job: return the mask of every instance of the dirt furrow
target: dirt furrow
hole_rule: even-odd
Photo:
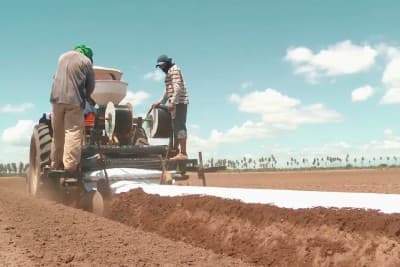
[[[0,266],[7,266],[105,266],[240,266],[246,265],[238,259],[234,259],[214,253],[208,250],[194,247],[183,242],[177,242],[118,223],[92,214],[40,199],[33,198],[15,190],[2,186],[0,181]]]
[[[389,215],[371,211],[351,209],[328,209],[324,208],[302,209],[297,210],[278,208],[274,206],[255,204],[247,204],[237,201],[204,196],[166,197],[146,194],[140,189],[136,189],[116,197],[111,207],[111,212],[108,216],[113,219],[148,232],[154,232],[176,241],[181,241],[201,247],[213,250],[217,253],[233,256],[255,264],[260,264],[264,266],[400,266],[400,215]]]
[[[29,197],[24,192],[24,179],[0,179],[0,265],[60,265],[83,266],[87,265],[128,266],[188,266],[244,266],[250,264],[269,266],[400,266],[400,214],[389,215],[371,211],[348,209],[327,209],[321,208],[294,210],[265,205],[246,204],[236,201],[207,197],[191,196],[170,198],[146,194],[139,189],[115,197],[107,216],[115,222],[57,204]],[[253,173],[220,173],[208,174],[208,184],[215,186],[270,188],[308,190],[388,193],[400,193],[400,169],[372,170],[312,171]],[[199,180],[193,177],[182,184],[198,184]]]

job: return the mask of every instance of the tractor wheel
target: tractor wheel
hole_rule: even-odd
[[[35,196],[42,192],[43,192],[44,188],[43,177],[42,178],[43,169],[46,165],[50,165],[50,154],[52,138],[51,137],[48,125],[44,124],[39,124],[34,127],[33,132],[31,139],[30,148],[29,169],[27,177],[27,183],[28,193]]]
[[[102,216],[104,212],[104,203],[102,195],[97,191],[96,190],[92,190],[88,192],[85,192],[83,196],[81,197],[79,207],[84,210],[90,212],[94,213],[94,214]]]

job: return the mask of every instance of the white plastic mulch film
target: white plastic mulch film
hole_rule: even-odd
[[[112,168],[110,169],[106,169],[107,175],[110,181],[130,181],[142,183],[151,183],[155,184],[159,183],[162,172],[158,170],[152,170],[133,168]],[[104,170],[98,170],[96,171],[88,172],[84,173],[84,180],[96,181],[100,179],[105,179],[105,174]]]
[[[344,208],[367,209],[377,210],[384,213],[400,213],[400,195],[394,194],[360,193],[338,192],[302,191],[290,190],[255,189],[243,188],[206,187],[194,186],[187,186],[147,184],[136,181],[119,181],[111,185],[113,192],[116,194],[129,191],[136,188],[142,188],[147,194],[156,194],[162,196],[206,195],[219,197],[227,199],[234,199],[239,200],[245,203],[252,203],[269,204],[284,208],[291,208],[295,209],[304,208],[324,207],[329,208]]]

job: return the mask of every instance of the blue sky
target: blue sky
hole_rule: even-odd
[[[31,128],[43,112],[50,112],[49,94],[58,56],[81,42],[93,47],[95,65],[117,68],[123,71],[123,80],[129,83],[128,100],[134,103],[134,113],[139,116],[147,111],[151,103],[159,99],[163,89],[162,74],[153,71],[156,58],[164,53],[172,57],[182,70],[189,90],[190,102],[188,119],[189,133],[189,151],[193,157],[200,151],[206,152],[206,157],[240,158],[245,155],[255,157],[273,154],[280,159],[291,157],[312,157],[316,155],[342,156],[348,153],[356,156],[399,155],[400,143],[400,127],[397,118],[400,100],[400,39],[398,10],[400,4],[396,1],[278,1],[128,1],[13,1],[0,3],[0,63],[0,86],[2,94],[0,101],[0,143],[3,149],[0,153],[0,162],[28,160],[28,150]]]

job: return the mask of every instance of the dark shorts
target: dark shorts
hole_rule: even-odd
[[[175,119],[173,119],[173,123],[174,137],[177,139],[186,139],[187,137],[186,119],[187,115],[187,104],[176,104],[175,107]]]

